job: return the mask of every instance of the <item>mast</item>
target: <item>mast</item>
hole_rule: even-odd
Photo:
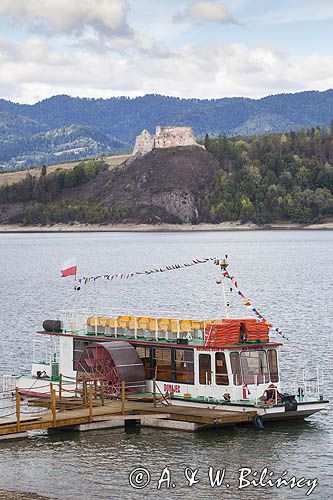
[[[223,274],[223,272],[227,270],[228,265],[229,265],[227,261],[227,256],[226,254],[224,259],[219,260],[219,264],[221,271],[221,278],[222,290],[224,306],[225,316],[227,318],[229,318],[229,311],[228,307],[229,305],[227,301],[226,295],[225,282]]]

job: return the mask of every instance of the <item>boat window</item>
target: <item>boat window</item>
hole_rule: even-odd
[[[73,342],[73,370],[75,371],[77,370],[78,362],[82,353],[86,347],[89,343],[89,341],[80,340],[78,339],[74,339]]]
[[[271,349],[267,351],[269,365],[270,373],[270,378],[271,382],[278,382],[279,380],[278,368],[277,357],[277,353],[275,349]]]
[[[192,350],[185,350],[175,349],[175,381],[180,383],[184,383],[193,384],[194,382],[194,356]]]
[[[156,380],[172,381],[172,370],[171,353],[171,349],[155,348],[154,351],[154,365],[156,372]]]
[[[145,376],[147,380],[152,379],[153,377],[153,371],[151,366],[150,355],[150,348],[148,347],[135,346],[137,353],[141,360],[143,364],[145,371]]]
[[[226,355],[222,352],[216,352],[215,355],[215,368],[216,376],[215,380],[217,385],[227,385],[229,384],[229,380],[226,363],[225,356]]]
[[[233,377],[233,381],[234,385],[241,385],[242,383],[242,375],[241,371],[240,362],[239,352],[231,352],[230,355],[231,366]]]
[[[241,352],[241,363],[243,375],[243,383],[248,384],[256,384],[265,383],[269,382],[269,376],[267,359],[266,352],[262,350],[249,350]]]
[[[211,384],[211,358],[210,354],[200,354],[199,357],[199,383],[203,385],[210,384]]]

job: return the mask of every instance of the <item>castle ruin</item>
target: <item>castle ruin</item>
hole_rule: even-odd
[[[157,126],[156,129],[155,135],[150,134],[147,130],[143,130],[140,135],[137,136],[133,152],[133,156],[139,154],[143,155],[146,154],[154,149],[161,148],[167,148],[183,146],[196,146],[204,148],[204,146],[199,145],[196,140],[192,127],[182,126]]]

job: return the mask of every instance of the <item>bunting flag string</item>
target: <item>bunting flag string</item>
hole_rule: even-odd
[[[201,259],[195,258],[188,262],[183,263],[171,264],[158,268],[146,269],[142,271],[122,273],[112,274],[105,274],[93,276],[77,278],[75,289],[79,291],[82,285],[87,285],[93,282],[100,281],[105,281],[126,280],[135,276],[144,275],[148,275],[181,269],[213,261],[215,264],[220,266],[220,261],[215,257],[206,257]],[[239,288],[238,283],[234,276],[231,276],[225,268],[222,273],[223,277],[230,280],[238,294],[241,298],[244,306],[248,308],[257,318],[257,320],[266,324],[270,328],[274,328],[276,333],[277,333],[285,339],[289,341],[288,339],[279,328],[275,328],[266,319],[251,302]]]
[[[150,275],[155,273],[159,273],[176,270],[189,267],[200,264],[206,263],[210,261],[216,261],[216,257],[209,257],[205,258],[200,258],[202,259],[195,258],[188,262],[180,264],[170,264],[160,268],[147,269],[143,271],[138,272],[134,272],[111,274],[105,274],[94,276],[85,277],[77,278],[76,281],[77,285],[75,287],[76,290],[80,290],[81,285],[87,285],[93,282],[100,281],[113,281],[118,279],[121,280],[126,280],[135,276],[142,275]]]
[[[258,310],[244,294],[239,288],[238,283],[235,278],[235,277],[230,275],[226,268],[222,273],[223,277],[230,280],[238,294],[241,298],[244,306],[248,308],[257,318],[259,322],[265,323],[269,328],[274,328],[274,330],[274,331],[288,341],[290,340],[283,334],[280,328],[275,328],[267,320]],[[214,262],[218,265],[219,265],[219,262]]]

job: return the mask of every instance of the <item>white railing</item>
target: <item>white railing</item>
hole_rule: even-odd
[[[2,386],[1,399],[9,398],[12,397],[11,392],[11,391],[15,391],[16,385],[17,376],[15,375],[4,374],[2,377]]]
[[[322,396],[325,389],[325,384],[324,371],[318,368],[311,371],[305,368],[301,368],[297,373],[296,377],[294,381],[288,384],[283,384],[287,391],[298,396],[311,397],[315,397],[318,399]]]
[[[50,361],[51,345],[50,339],[43,339],[39,340],[33,340],[32,345],[32,359],[33,363],[44,362],[42,363],[49,364]]]
[[[199,322],[203,323],[203,328],[197,329],[182,330],[181,325],[184,319],[197,322],[199,318],[173,311],[148,311],[128,309],[125,313],[123,309],[109,309],[101,313],[82,311],[76,311],[68,310],[52,316],[62,322],[63,333],[81,335],[104,335],[114,337],[118,336],[132,338],[137,338],[137,336],[143,336],[150,340],[158,339],[175,340],[181,337],[190,341],[199,341],[201,344],[204,340],[205,322],[202,318]],[[120,326],[115,323],[115,326],[109,327],[100,323],[99,318],[106,318],[112,320],[117,320],[120,316],[129,317],[133,320],[131,327]],[[141,317],[146,317],[155,322],[154,329],[148,328],[143,330],[137,323]],[[164,318],[173,320],[178,323],[178,328],[160,328],[158,322],[159,320]],[[90,318],[89,325],[87,323],[88,318]],[[211,319],[207,319],[208,324]]]
[[[59,360],[59,347],[57,339],[49,338],[43,338],[41,339],[34,339],[32,345],[33,352],[32,353],[32,363],[41,363],[50,364]]]

